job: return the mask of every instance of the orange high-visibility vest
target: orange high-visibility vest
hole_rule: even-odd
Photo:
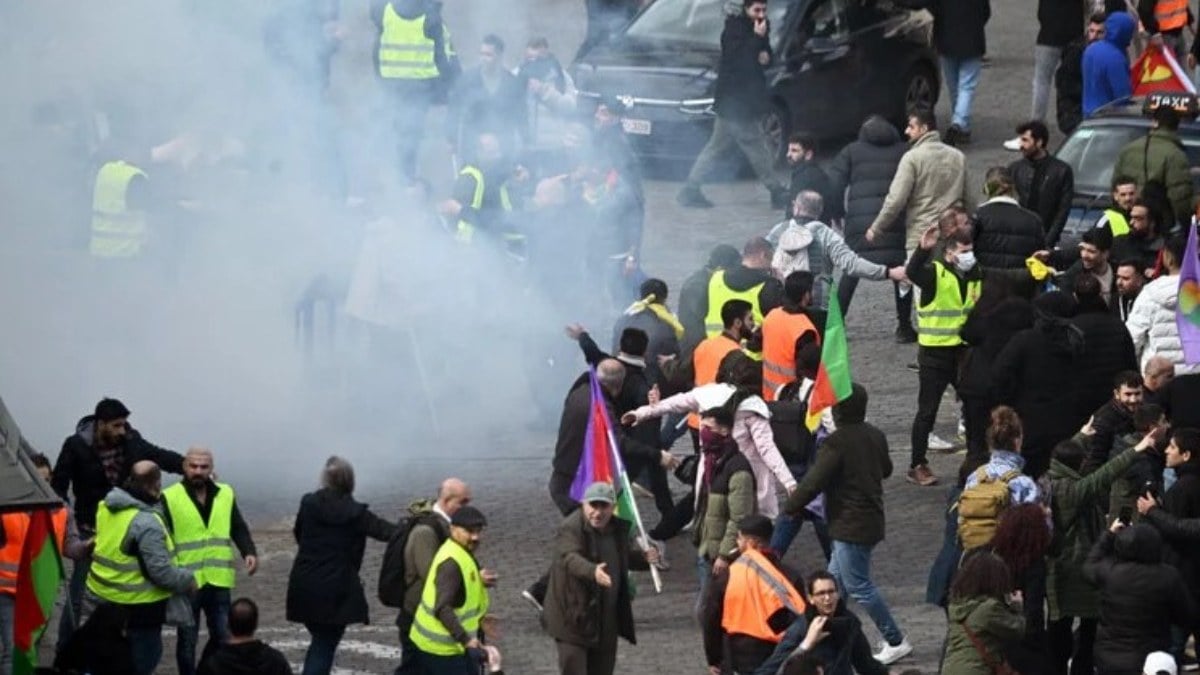
[[[707,338],[700,343],[693,352],[694,378],[694,387],[715,383],[720,362],[727,354],[740,348],[740,344],[722,332],[715,336]],[[688,427],[699,430],[699,415],[695,413],[688,413]]]
[[[1160,32],[1165,32],[1183,28],[1187,23],[1188,0],[1158,0],[1155,5],[1154,14]]]
[[[24,512],[3,513],[2,520],[5,540],[3,548],[0,548],[0,593],[15,595],[17,584],[17,578],[22,550],[30,519],[28,514]]]
[[[779,643],[785,631],[775,631],[768,624],[768,619],[784,607],[796,615],[802,615],[806,608],[804,599],[785,576],[759,550],[749,549],[739,555],[729,568],[729,579],[724,598],[722,618],[722,627],[727,634],[740,634],[761,640]]]
[[[64,545],[68,527],[68,510],[64,507],[59,507],[51,512],[52,524],[58,552],[61,557],[65,555]]]
[[[765,401],[774,401],[779,388],[797,379],[796,364],[795,343],[804,333],[811,331],[815,333],[819,344],[819,336],[815,326],[805,313],[790,313],[778,306],[767,314],[763,324],[763,379],[762,394]]]

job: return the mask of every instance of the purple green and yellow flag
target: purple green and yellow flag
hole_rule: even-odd
[[[1180,273],[1176,319],[1177,325],[1186,363],[1191,364],[1200,364],[1200,264],[1197,225],[1191,225],[1189,229],[1188,239]]]

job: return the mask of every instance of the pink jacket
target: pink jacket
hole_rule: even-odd
[[[758,509],[760,513],[773,519],[780,513],[776,488],[776,480],[789,491],[796,487],[796,482],[775,444],[769,422],[770,414],[762,398],[756,395],[748,398],[741,403],[735,415],[733,437],[742,453],[747,457],[756,482]],[[638,423],[672,413],[698,412],[720,406],[726,402],[736,389],[729,384],[709,384],[666,398],[656,404],[643,406],[633,411]]]

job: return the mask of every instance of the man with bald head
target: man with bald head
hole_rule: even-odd
[[[452,477],[444,480],[439,487],[437,498],[429,512],[415,513],[404,547],[404,600],[397,618],[402,649],[401,664],[395,671],[396,675],[423,673],[415,659],[418,649],[412,642],[409,635],[425,584],[437,551],[449,536],[451,519],[458,510],[471,502],[471,491],[468,485],[460,479]],[[485,570],[480,573],[486,575],[491,573]]]
[[[1162,403],[1160,396],[1175,376],[1175,364],[1170,360],[1158,354],[1148,359],[1143,369],[1145,396],[1146,402],[1157,403]]]
[[[208,626],[209,638],[205,655],[228,639],[228,617],[231,600],[230,592],[235,583],[235,544],[249,574],[254,574],[257,567],[257,554],[249,529],[238,508],[233,488],[227,484],[214,482],[214,456],[207,447],[191,447],[184,456],[182,480],[166,489],[162,495],[164,521],[175,542],[177,562],[195,573],[199,591],[191,597],[192,624],[177,629],[176,665],[180,675],[194,675],[196,671],[196,647],[198,639],[200,612],[204,613]]]
[[[158,505],[161,495],[161,470],[153,461],[143,460],[133,464],[124,487],[114,487],[97,506],[95,548],[86,583],[85,610],[103,603],[120,606],[127,619],[126,630],[137,675],[149,675],[155,672],[162,655],[162,627],[170,613],[172,621],[187,622],[189,602],[185,594],[197,590],[197,574],[175,563],[176,548],[158,512]]]

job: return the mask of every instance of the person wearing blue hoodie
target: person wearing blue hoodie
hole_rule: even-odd
[[[1085,117],[1089,117],[1099,108],[1113,101],[1133,95],[1129,61],[1126,53],[1132,39],[1135,27],[1135,19],[1128,12],[1114,12],[1105,19],[1105,39],[1090,44],[1086,49],[1083,58],[1083,112]]]

